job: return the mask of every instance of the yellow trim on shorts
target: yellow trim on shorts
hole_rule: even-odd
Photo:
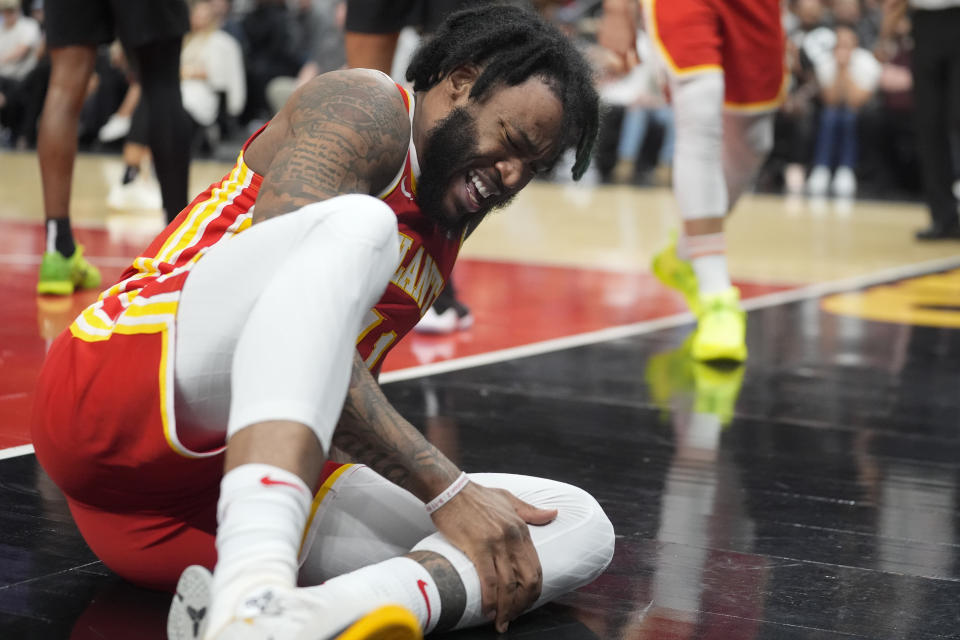
[[[669,53],[665,45],[661,39],[657,28],[655,16],[655,4],[656,0],[642,0],[642,4],[645,12],[645,21],[647,30],[650,36],[660,53],[661,57],[667,64],[672,74],[679,77],[682,77],[699,73],[720,71],[723,72],[723,67],[719,64],[711,63],[682,68],[678,66]]]
[[[781,86],[776,96],[772,99],[765,101],[746,103],[724,102],[724,110],[749,113],[753,113],[773,111],[779,108],[786,98],[790,79],[788,70],[784,68],[782,76]]]
[[[301,540],[300,546],[298,550],[298,556],[301,555],[314,519],[321,503],[330,490],[340,477],[348,470],[359,465],[352,463],[345,463],[330,474],[318,490],[311,504],[310,511]]]

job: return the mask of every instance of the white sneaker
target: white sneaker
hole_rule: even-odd
[[[122,116],[114,113],[100,129],[98,133],[98,137],[101,142],[109,142],[117,140],[126,136],[129,132],[131,125],[131,118],[127,116]]]
[[[158,186],[140,179],[136,179],[126,184],[115,183],[108,193],[107,200],[107,206],[112,209],[119,210],[153,210],[162,209],[162,200]]]
[[[814,196],[823,196],[827,193],[830,183],[831,173],[829,168],[823,165],[819,165],[814,167],[807,179],[806,188],[809,195]]]
[[[831,188],[833,195],[839,198],[852,198],[856,195],[857,185],[856,177],[854,171],[849,167],[845,167],[841,166],[836,169]]]
[[[796,163],[792,163],[787,165],[784,171],[784,181],[786,193],[795,195],[803,193],[805,177],[804,174],[804,167],[800,164]]]
[[[468,309],[464,306],[455,304],[441,313],[437,312],[434,307],[430,307],[415,327],[416,332],[428,334],[448,334],[458,330],[464,330],[470,328],[474,322],[474,318]]]
[[[194,565],[187,568],[181,576],[168,614],[167,631],[170,640],[422,640],[422,631],[414,615],[403,607],[388,605],[369,611],[357,611],[317,594],[315,589],[269,586],[253,588],[242,597],[224,619],[211,622],[212,576],[204,567]]]

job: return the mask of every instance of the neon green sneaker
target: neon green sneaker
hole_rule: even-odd
[[[697,277],[690,262],[679,257],[677,253],[677,246],[678,232],[673,230],[668,245],[653,257],[651,269],[655,277],[665,285],[678,291],[682,294],[689,308],[695,315],[699,315],[700,311]]]
[[[99,287],[101,283],[101,276],[99,270],[83,258],[83,245],[77,245],[74,254],[68,258],[56,251],[44,253],[39,272],[37,287],[37,293],[44,295],[71,295],[76,288],[87,289]]]
[[[697,328],[691,347],[691,355],[696,360],[703,361],[726,360],[742,362],[747,358],[747,349],[745,341],[746,320],[745,313],[741,308],[739,302],[739,290],[735,287],[731,287],[719,293],[700,297],[699,302],[700,311]]]
[[[711,414],[720,418],[721,425],[727,426],[732,420],[737,399],[742,385],[745,367],[739,363],[732,367],[720,367],[704,362],[695,361],[692,365],[693,376],[695,383],[695,396],[694,411],[698,413]]]

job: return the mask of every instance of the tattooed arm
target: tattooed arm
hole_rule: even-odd
[[[245,154],[246,164],[264,177],[254,209],[254,223],[296,210],[308,204],[346,193],[376,194],[394,177],[404,161],[410,138],[410,121],[398,90],[394,84],[382,76],[366,70],[353,70],[324,74],[309,82],[295,92],[269,125],[250,145]]]

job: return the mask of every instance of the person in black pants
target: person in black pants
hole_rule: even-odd
[[[182,103],[179,74],[181,41],[189,26],[188,10],[185,0],[47,0],[45,6],[47,41],[51,59],[51,74],[38,134],[38,154],[43,190],[44,211],[47,224],[47,241],[36,289],[40,294],[69,295],[77,288],[94,288],[100,285],[100,273],[82,257],[82,248],[74,242],[70,225],[69,210],[73,166],[77,151],[77,130],[80,111],[96,58],[97,46],[119,38],[141,82],[142,95],[151,115],[149,140],[168,222],[186,206],[190,152],[190,124]]]
[[[960,167],[954,167],[950,144],[960,130],[960,9],[960,0],[888,0],[884,24],[884,35],[890,37],[890,31],[909,4],[913,10],[911,15],[914,45],[913,60],[913,86],[917,128],[917,141],[923,188],[931,217],[930,226],[915,233],[918,240],[960,239],[960,222],[957,198],[953,192],[953,184],[960,171]]]

